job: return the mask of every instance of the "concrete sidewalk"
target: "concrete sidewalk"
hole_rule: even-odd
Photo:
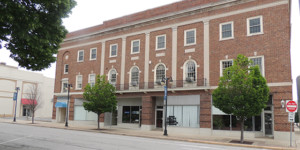
[[[170,134],[167,136],[163,136],[163,131],[155,130],[157,131],[145,131],[137,129],[128,129],[112,127],[105,127],[100,130],[96,130],[97,126],[85,125],[86,126],[80,125],[70,125],[66,128],[64,123],[59,123],[40,120],[35,120],[35,124],[31,124],[31,120],[17,118],[17,122],[13,122],[13,118],[0,118],[0,122],[6,123],[19,124],[35,126],[44,127],[64,129],[82,131],[91,132],[95,132],[109,134],[113,134],[131,136],[150,138],[162,139],[182,141],[192,142],[199,143],[213,144],[233,146],[247,147],[268,149],[283,150],[295,150],[297,146],[300,146],[300,129],[295,130],[296,132],[296,145],[293,145],[293,147],[289,147],[289,142],[279,142],[269,138],[259,138],[251,139],[247,138],[245,141],[254,142],[251,145],[230,143],[230,141],[235,140],[240,140],[226,137],[222,137],[206,136],[206,137],[198,135],[188,135]]]

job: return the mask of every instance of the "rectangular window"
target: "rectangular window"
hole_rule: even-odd
[[[233,32],[233,22],[226,22],[228,23],[224,23],[220,24],[220,40],[232,39],[234,37]]]
[[[186,46],[196,44],[196,29],[192,29],[190,30],[186,30],[184,36],[185,36],[184,41],[185,39],[185,44],[184,45]]]
[[[69,68],[68,64],[65,64],[64,67],[64,74],[68,74],[69,70]]]
[[[263,60],[263,57],[251,57],[249,58],[252,62],[251,65],[254,66],[256,66],[256,64],[259,68],[261,75],[264,76]]]
[[[92,48],[91,50],[90,48],[90,60],[96,60],[97,54],[97,49],[96,48]]]
[[[233,65],[233,60],[229,60],[225,61],[221,61],[221,69],[220,76],[223,76],[223,71],[224,73],[225,69]]]
[[[183,127],[187,127],[198,128],[199,126],[199,115],[200,111],[199,106],[168,106],[167,109],[167,117],[169,118],[174,116],[177,122],[178,122],[177,126]]]
[[[82,75],[77,75],[76,78],[76,89],[82,89]]]
[[[166,49],[166,35],[158,35],[160,36],[156,36],[156,50]]]
[[[114,44],[110,45],[110,57],[116,57],[117,56],[117,52],[118,46],[117,44]]]
[[[247,21],[247,34],[248,36],[260,34],[263,34],[263,20],[262,16],[258,16],[256,17],[248,18]]]
[[[68,89],[67,90],[68,86],[68,80],[63,80],[62,83],[62,87],[61,91],[62,93],[66,93]]]
[[[89,82],[92,88],[95,84],[95,79],[96,75],[94,74],[90,74],[89,77]]]
[[[131,52],[132,54],[139,53],[140,49],[140,40],[134,40],[133,42],[132,40],[131,47]]]
[[[140,108],[142,107],[138,106],[123,106],[122,119],[122,123],[139,123],[140,121],[140,117],[139,119],[140,113]]]
[[[79,49],[78,54],[77,62],[83,62],[84,60],[84,50],[80,50]]]

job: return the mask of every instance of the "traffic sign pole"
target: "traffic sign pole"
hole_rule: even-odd
[[[297,102],[290,100],[289,102],[287,99],[286,104],[286,111],[289,112],[289,116],[288,116],[289,118],[288,119],[291,125],[290,126],[290,147],[292,147],[292,135],[293,123],[295,118],[295,114],[293,114],[297,112],[297,108],[298,108]]]

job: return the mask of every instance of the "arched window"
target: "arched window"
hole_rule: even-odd
[[[111,70],[109,76],[109,80],[110,84],[111,84],[115,85],[116,83],[117,78],[116,77],[117,75],[116,70],[112,69],[114,70]]]
[[[161,82],[162,78],[165,77],[165,66],[162,64],[161,64],[157,66],[156,71],[156,82]]]
[[[139,69],[137,67],[133,67],[131,70],[131,85],[134,86],[138,85],[139,81]]]
[[[187,82],[191,82],[196,81],[196,67],[195,62],[191,61],[190,61],[186,63],[186,80]]]

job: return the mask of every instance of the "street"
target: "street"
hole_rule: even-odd
[[[167,150],[232,150],[254,150],[249,148],[235,147],[226,146],[195,143],[176,141],[156,139],[135,137],[109,134],[98,133],[79,131],[60,129],[51,128],[39,127],[24,125],[4,123],[0,123],[0,150],[68,150],[142,150],[158,150],[162,149]]]

